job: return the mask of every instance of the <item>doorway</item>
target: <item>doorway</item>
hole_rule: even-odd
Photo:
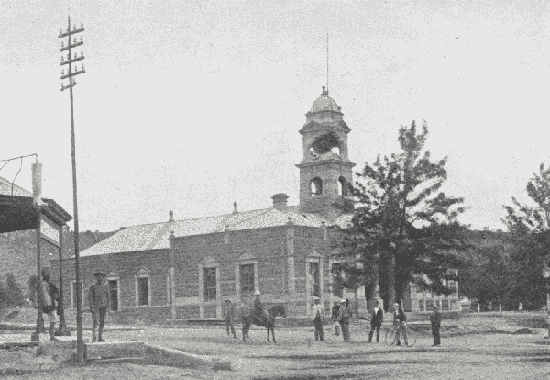
[[[109,280],[108,282],[111,302],[110,307],[111,311],[117,311],[118,309],[118,281],[116,280]]]

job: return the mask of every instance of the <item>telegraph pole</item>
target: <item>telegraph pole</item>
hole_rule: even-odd
[[[76,36],[71,40],[72,36],[84,31],[83,25],[78,30],[74,24],[71,31],[70,15],[68,18],[68,27],[66,31],[61,30],[58,38],[69,38],[66,48],[61,41],[61,52],[68,51],[67,60],[65,61],[62,55],[60,66],[68,65],[68,72],[66,75],[62,69],[61,74],[61,80],[69,78],[69,84],[64,86],[61,82],[61,92],[70,88],[71,124],[71,146],[72,168],[73,199],[74,233],[75,265],[77,314],[77,359],[79,363],[84,362],[84,350],[82,334],[82,293],[80,277],[79,226],[77,199],[77,183],[76,170],[75,147],[74,117],[73,114],[73,88],[76,84],[74,76],[85,72],[83,63],[80,72],[76,63],[73,72],[72,68],[73,63],[84,60],[82,51],[80,56],[75,52],[73,57],[73,49],[83,45],[82,36],[78,42]]]

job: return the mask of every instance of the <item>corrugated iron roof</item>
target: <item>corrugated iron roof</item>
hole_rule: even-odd
[[[297,213],[297,207],[289,207],[283,211],[273,208],[261,209],[209,217],[178,220],[171,222],[165,222],[128,227],[120,230],[110,237],[81,252],[81,257],[107,254],[111,253],[143,251],[169,248],[169,242],[170,230],[174,231],[175,237],[192,236],[225,231],[226,227],[230,230],[241,230],[273,227],[285,225],[290,219],[294,225],[310,227],[322,227],[323,218],[312,214]]]
[[[12,192],[12,182],[2,177],[0,177],[0,195],[17,196],[33,196],[33,194],[21,187],[15,184],[13,186],[13,195]]]

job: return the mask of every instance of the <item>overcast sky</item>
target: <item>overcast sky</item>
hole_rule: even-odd
[[[359,170],[380,155],[398,151],[398,126],[427,120],[430,133],[427,146],[436,160],[448,156],[448,181],[444,189],[448,194],[465,197],[469,210],[461,220],[475,228],[505,228],[500,220],[512,194],[525,201],[525,186],[542,161],[550,164],[548,112],[550,31],[550,8],[545,1],[524,1],[495,5],[496,1],[436,1],[415,3],[392,1],[251,1],[247,2],[100,0],[82,1],[0,0],[0,99],[1,103],[0,160],[37,152],[43,165],[44,196],[53,198],[72,215],[69,91],[60,91],[61,76],[59,31],[67,26],[68,6],[76,24],[84,23],[85,74],[77,76],[74,97],[80,228],[105,231],[127,226],[168,220],[170,209],[176,219],[230,213],[236,199],[239,211],[272,206],[271,195],[282,192],[290,195],[289,204],[297,204],[301,142],[299,131],[311,106],[326,83],[326,32],[329,36],[329,92],[341,108],[349,128],[349,155]],[[31,159],[26,159],[15,183],[31,190]],[[11,162],[0,171],[0,175],[12,181],[19,169],[19,162]]]

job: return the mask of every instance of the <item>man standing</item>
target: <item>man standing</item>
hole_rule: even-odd
[[[432,332],[434,340],[434,346],[439,348],[440,344],[440,336],[441,318],[442,320],[441,315],[437,307],[433,306],[433,313],[431,316],[431,318]]]
[[[42,279],[40,283],[40,299],[36,292],[35,301],[35,305],[42,310],[42,313],[47,315],[49,320],[49,329],[50,341],[59,341],[55,336],[56,312],[57,306],[59,302],[59,291],[54,285],[50,283],[50,276],[48,268],[41,269],[41,275]]]
[[[104,342],[103,335],[104,323],[107,310],[110,306],[110,294],[108,286],[104,284],[105,274],[102,270],[96,270],[94,273],[96,283],[90,287],[89,294],[89,306],[92,314],[93,326],[92,330],[93,332],[93,342]],[[98,340],[97,333],[98,325],[99,327],[99,338]]]
[[[334,301],[334,305],[332,309],[332,320],[334,323],[335,331],[335,335],[338,336],[340,335],[340,326],[338,321],[339,313],[340,306],[338,301]]]
[[[324,341],[324,329],[323,325],[324,319],[324,310],[320,302],[319,297],[314,297],[314,305],[312,309],[312,314],[314,329],[314,335],[315,341]]]
[[[379,342],[380,329],[383,319],[383,312],[381,308],[379,306],[379,301],[377,300],[375,304],[375,306],[371,314],[371,319],[370,321],[371,327],[369,332],[368,343],[371,343],[374,331],[376,328],[377,334],[376,341]]]
[[[405,328],[406,322],[406,318],[405,314],[398,303],[395,303],[394,306],[395,309],[394,314],[393,325],[396,327],[395,339],[397,347],[401,345],[400,338],[401,334],[402,334],[405,345],[408,346],[407,336]]]
[[[227,335],[229,336],[230,332],[230,328],[235,339],[237,338],[233,323],[234,307],[229,299],[225,301],[224,313],[225,323]]]
[[[346,301],[347,300],[343,299],[340,306],[338,319],[341,326],[343,337],[345,342],[350,342],[349,327],[349,319],[351,315],[350,311],[349,310],[347,306],[346,308]]]

